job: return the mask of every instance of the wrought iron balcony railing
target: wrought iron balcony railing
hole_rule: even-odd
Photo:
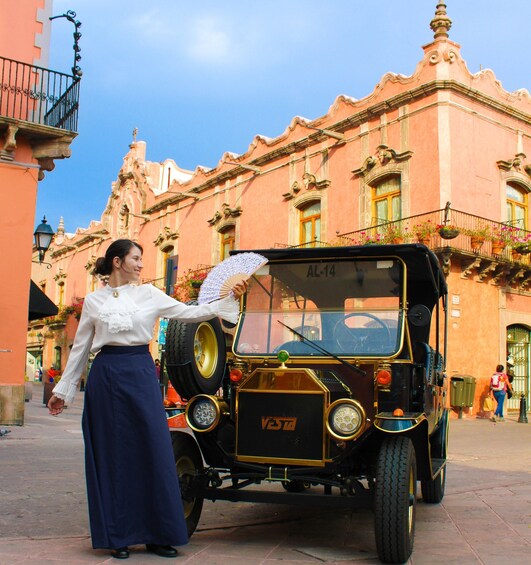
[[[435,250],[447,248],[483,257],[490,257],[500,261],[515,262],[530,266],[531,240],[531,232],[510,223],[503,223],[460,211],[451,209],[445,208],[391,222],[378,223],[366,228],[338,235],[337,245],[355,245],[412,242],[422,241]]]
[[[0,117],[5,117],[21,120],[74,132],[77,131],[80,80],[69,75],[10,59],[0,57]]]

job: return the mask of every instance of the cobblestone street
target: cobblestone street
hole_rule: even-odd
[[[501,424],[475,418],[453,419],[450,428],[450,451],[445,499],[441,505],[418,504],[414,552],[409,563],[418,565],[449,564],[528,564],[531,557],[531,426],[517,422],[517,413]],[[32,400],[26,403],[26,421],[24,427],[9,427],[10,433],[0,437],[0,565],[40,565],[117,563],[106,551],[91,549],[88,525],[83,468],[83,445],[80,423],[83,394],[58,418],[51,417],[42,403],[42,385],[34,383]],[[373,534],[373,515],[367,511],[355,511],[206,501],[198,529],[188,545],[179,549],[178,563],[213,565],[283,565],[327,563],[350,564],[378,563]],[[162,562],[159,557],[147,554],[142,546],[131,550],[130,563],[138,565]]]

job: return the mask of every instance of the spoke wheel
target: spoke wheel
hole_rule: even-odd
[[[200,451],[194,438],[190,435],[184,432],[172,432],[172,440],[176,470],[179,479],[183,509],[189,538],[193,534],[199,521],[202,510],[203,502],[202,498],[192,497],[189,493],[189,485],[196,475],[203,473],[203,463]]]
[[[417,479],[415,454],[413,444],[409,438],[403,436],[385,439],[380,449],[377,464],[375,492],[375,534],[378,553],[380,560],[385,563],[403,563],[408,560],[413,550],[416,510],[416,501]]]

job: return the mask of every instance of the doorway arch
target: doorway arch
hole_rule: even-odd
[[[527,406],[529,406],[530,396],[530,378],[531,346],[530,329],[526,326],[514,324],[507,327],[506,333],[507,355],[507,370],[511,370],[511,364],[514,374],[514,378],[512,384],[515,394],[512,399],[508,400],[507,409],[519,409],[520,403],[520,393],[524,393],[527,400]]]

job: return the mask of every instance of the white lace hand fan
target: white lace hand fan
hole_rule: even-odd
[[[267,259],[259,254],[251,252],[247,252],[231,256],[220,263],[211,270],[201,285],[198,297],[198,303],[201,304],[212,302],[228,296],[231,290],[235,285],[248,279],[262,266],[267,263]]]

